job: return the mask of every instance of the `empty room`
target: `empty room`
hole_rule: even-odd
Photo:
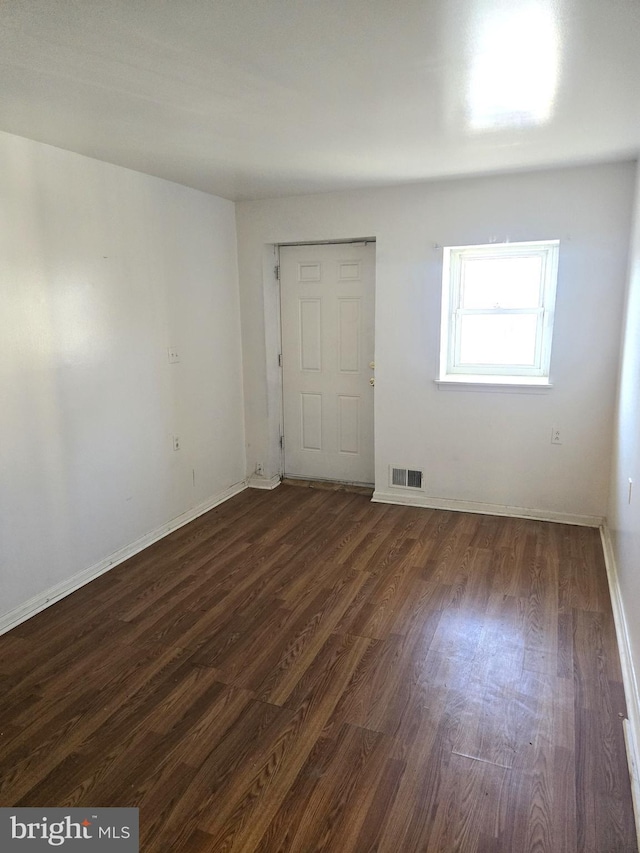
[[[637,0],[348,0],[341,2],[159,0],[6,0],[0,6],[0,337],[6,348],[0,367],[0,850],[111,850],[123,853],[312,853],[638,853],[640,774],[640,6]]]

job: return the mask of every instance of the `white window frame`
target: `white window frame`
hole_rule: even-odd
[[[532,385],[549,385],[549,377],[555,306],[559,247],[559,240],[546,240],[514,243],[445,247],[443,251],[443,270],[440,369],[439,382]],[[541,257],[541,276],[540,299],[538,306],[527,308],[497,308],[468,309],[462,308],[462,297],[464,265],[467,260],[499,258]],[[461,322],[463,315],[483,315],[533,314],[537,316],[534,365],[504,364],[463,364],[460,360],[461,338]]]

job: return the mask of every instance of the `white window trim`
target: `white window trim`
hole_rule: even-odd
[[[443,252],[443,271],[440,364],[440,374],[436,381],[441,389],[448,386],[462,388],[476,385],[499,390],[506,390],[505,386],[516,386],[523,390],[548,389],[552,387],[549,376],[556,290],[559,240],[546,240],[503,244],[446,247]],[[489,258],[528,257],[532,255],[540,256],[542,260],[542,281],[540,306],[533,309],[462,309],[460,305],[461,297],[461,267],[464,259],[476,257]],[[474,313],[493,314],[536,313],[541,319],[537,327],[535,366],[511,365],[459,365],[460,338],[459,326],[462,315]]]
[[[546,378],[535,378],[504,376],[500,377],[468,376],[457,376],[453,378],[442,380],[438,379],[434,380],[439,391],[488,391],[502,393],[516,392],[526,394],[546,393],[553,388],[553,383],[548,382]]]

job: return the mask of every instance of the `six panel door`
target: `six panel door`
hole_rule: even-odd
[[[280,248],[285,450],[285,476],[371,484],[374,480],[373,411],[374,308],[375,243],[294,246]]]

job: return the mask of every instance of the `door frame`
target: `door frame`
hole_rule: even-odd
[[[281,284],[279,275],[280,263],[279,253],[281,247],[319,245],[377,243],[375,235],[363,237],[340,237],[329,239],[284,240],[263,245],[263,292],[266,366],[268,458],[265,462],[265,476],[273,488],[278,485],[284,474],[284,396],[282,362]],[[377,252],[376,250],[374,285],[374,307],[377,283]],[[374,471],[376,454],[375,439],[375,404],[374,407]],[[376,331],[375,312],[374,315],[374,361],[375,359]]]

